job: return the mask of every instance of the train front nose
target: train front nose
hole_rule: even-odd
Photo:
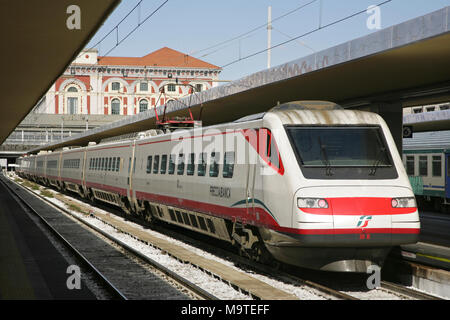
[[[303,234],[306,242],[328,246],[390,246],[417,242],[420,228],[420,224],[414,196],[410,190],[402,187],[370,186],[330,186],[321,187],[314,187],[302,188],[297,191],[294,198],[293,226],[298,229],[299,234]]]

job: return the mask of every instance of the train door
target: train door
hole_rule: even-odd
[[[450,153],[446,153],[445,156],[446,161],[445,172],[445,190],[446,198],[450,198]]]
[[[128,198],[130,203],[132,203],[133,197],[133,176],[135,172],[136,162],[136,156],[135,152],[136,150],[135,145],[133,142],[132,148],[131,157],[129,157],[128,162],[128,171],[127,188],[127,192]]]
[[[255,206],[254,192],[255,182],[256,177],[255,176],[256,172],[257,156],[256,151],[250,148],[246,148],[248,155],[247,159],[248,159],[247,169],[246,186],[246,193],[245,197],[246,201],[247,214],[251,215],[254,214]]]

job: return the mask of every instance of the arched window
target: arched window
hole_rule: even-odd
[[[139,105],[139,112],[143,112],[147,110],[148,108],[148,101],[144,99],[142,100],[140,100]]]
[[[74,86],[72,86],[67,89],[67,113],[70,114],[77,114],[78,112],[78,97],[77,92],[78,94],[78,89]]]
[[[120,114],[120,100],[118,99],[113,99],[111,103],[111,114]]]

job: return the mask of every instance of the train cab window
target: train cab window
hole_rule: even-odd
[[[198,176],[205,176],[206,170],[206,165],[207,154],[205,153],[200,153],[199,156],[197,172]]]
[[[217,177],[219,173],[219,168],[220,152],[211,152],[211,158],[209,172],[209,176],[212,177]]]
[[[407,156],[406,159],[406,167],[407,175],[410,176],[414,176],[415,174],[415,160],[414,156]]]
[[[419,176],[427,176],[428,174],[428,157],[426,156],[419,156]]]
[[[190,154],[189,154],[188,158],[187,171],[187,175],[191,175],[190,176],[194,175],[195,167],[195,155],[196,154],[192,153]]]
[[[164,174],[166,173],[167,163],[167,155],[162,155],[161,160],[160,174]]]
[[[225,152],[223,170],[223,177],[226,178],[232,178],[233,176],[234,167],[235,159],[235,152]]]
[[[157,174],[159,170],[159,163],[160,157],[159,155],[155,155],[154,157],[153,170],[153,174]]]
[[[168,174],[173,175],[175,171],[175,165],[176,155],[172,154],[171,154],[169,160]]]
[[[439,154],[439,156],[432,156],[432,176],[435,177],[441,177],[442,175],[442,158]]]
[[[184,154],[179,154],[178,158],[177,173],[179,175],[183,175],[184,173],[185,167],[185,163]]]
[[[148,156],[147,158],[147,162],[146,173],[149,173],[147,174],[151,173],[152,169],[152,156]]]

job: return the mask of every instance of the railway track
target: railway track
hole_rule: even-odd
[[[45,210],[45,214],[36,207],[31,198],[36,196],[40,197],[37,201],[46,200],[35,193],[27,195],[23,192],[32,192],[22,186],[14,188],[1,177],[0,181],[17,200],[22,205],[42,222],[49,231],[56,236],[58,240],[74,254],[84,267],[94,274],[107,292],[115,299],[123,300],[136,299],[190,299],[188,298],[211,300],[217,299],[216,297],[155,262],[117,240],[113,241],[117,248],[105,243],[105,238],[112,242],[113,238],[93,226],[88,225],[65,209],[57,208],[72,218],[72,220],[60,213],[55,214],[55,210]],[[89,239],[81,239],[88,234],[80,234],[73,225],[77,224],[79,230],[82,222],[84,230],[90,234]],[[94,234],[95,232],[101,234],[103,239]],[[134,279],[130,279],[129,275],[133,275]]]
[[[273,268],[253,262],[247,259],[218,248],[210,246],[209,251],[224,256],[228,256],[232,255],[232,261],[246,269],[273,277],[275,275],[279,279],[285,282],[300,286],[311,288],[327,299],[342,299],[346,300],[371,299],[371,296],[377,299],[389,299],[393,298],[404,299],[437,299],[436,297],[422,293],[412,289],[384,281],[381,283],[381,287],[371,291],[371,294],[361,294],[350,292],[345,292],[331,288],[325,284],[323,284],[300,277],[289,272],[284,272],[278,269]],[[120,222],[115,218],[104,214],[91,212],[93,216],[104,223],[108,224],[121,232],[125,233],[147,244],[151,244],[156,239],[148,239],[148,235],[141,231],[122,222]],[[233,278],[233,276],[220,274],[214,271],[208,270],[208,266],[203,265],[197,263],[196,267],[202,269],[225,282],[256,299],[273,299],[273,294],[266,296],[255,290],[248,283],[244,286],[240,285],[238,281],[233,283],[229,278]],[[198,258],[190,259],[173,253],[165,247],[158,247],[182,262],[196,265],[190,260],[199,260]],[[293,296],[278,296],[280,298],[289,299]],[[59,208],[62,210],[67,211],[65,208]],[[100,230],[101,234],[107,235]],[[202,244],[203,247],[208,245]],[[48,201],[44,197],[43,200]],[[189,242],[193,242],[192,238]]]

